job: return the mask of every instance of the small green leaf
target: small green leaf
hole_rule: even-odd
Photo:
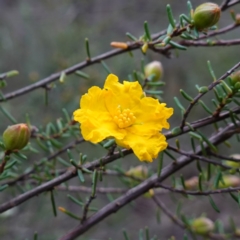
[[[130,240],[127,233],[125,229],[123,229],[123,233],[125,240]]]
[[[180,92],[185,99],[191,102],[193,101],[193,98],[184,91],[185,90],[180,89]]]
[[[138,39],[130,33],[128,31],[126,34],[127,38],[128,36],[131,40],[135,41],[138,41]]]
[[[183,130],[179,127],[176,127],[171,130],[171,134],[175,136],[181,133],[182,131]]]
[[[219,209],[216,205],[214,201],[210,195],[209,196],[209,200],[211,205],[216,212],[220,213],[220,210]]]
[[[200,92],[198,93],[205,93],[209,91],[209,90],[207,86],[203,86],[201,87],[200,87],[198,91]]]
[[[174,29],[176,27],[175,22],[172,11],[170,4],[167,4],[166,9],[167,9],[167,13],[169,21],[169,22],[172,26]]]
[[[79,70],[78,70],[74,72],[77,76],[81,77],[88,80],[90,78],[89,75]]]
[[[69,194],[68,193],[67,197],[76,204],[80,206],[84,206],[84,203],[80,201],[74,197]]]
[[[182,50],[187,50],[187,47],[179,44],[171,40],[170,39],[169,44],[177,49]]]
[[[162,169],[163,163],[163,152],[161,152],[159,156],[158,167],[157,171],[158,177],[160,177]]]
[[[89,45],[89,41],[88,38],[85,38],[85,45],[88,58],[89,61],[91,58],[90,49]]]
[[[214,81],[214,83],[217,79],[215,75],[214,71],[211,65],[211,63],[208,59],[207,63],[209,71]]]
[[[77,172],[79,180],[83,183],[85,182],[85,180],[82,172],[79,168],[77,171]]]
[[[52,207],[55,218],[57,215],[56,206],[54,197],[53,190],[51,190],[50,192]]]
[[[148,22],[146,21],[145,20],[144,25],[145,34],[148,40],[151,41],[152,40],[151,37],[148,25]]]
[[[177,97],[174,97],[174,100],[177,106],[184,112],[187,111],[185,109],[180,102]]]

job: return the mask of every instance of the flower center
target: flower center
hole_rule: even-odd
[[[133,113],[132,113],[130,109],[126,108],[127,109],[122,109],[120,105],[117,108],[116,112],[114,116],[114,120],[120,129],[121,128],[126,128],[130,126],[135,123],[136,118]]]

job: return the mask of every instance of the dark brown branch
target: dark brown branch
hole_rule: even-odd
[[[180,228],[185,229],[188,227],[186,226],[171,212],[170,212],[163,202],[162,202],[155,197],[152,197],[153,201],[157,204],[157,206],[161,208],[164,213],[175,223],[180,227]],[[223,240],[228,239],[223,236],[218,234],[210,234],[207,236],[209,239],[218,240]],[[191,231],[190,232],[191,234]]]
[[[230,112],[226,112],[219,115],[218,118],[212,117],[212,116],[201,119],[191,123],[191,126],[195,129],[197,129],[213,123],[216,122],[223,120],[229,117],[230,116]],[[23,181],[29,177],[32,172],[31,172],[33,169],[28,172],[24,174],[21,175],[15,179],[1,183],[0,186],[7,184],[10,186],[13,185],[19,181]],[[183,130],[183,131],[178,134],[174,135],[170,131],[164,134],[168,140],[169,139],[181,135],[190,131],[192,130],[187,126],[185,126]],[[240,107],[236,107],[231,110],[231,113],[240,113]],[[75,142],[74,142],[72,143],[71,143],[64,148],[65,150],[73,148],[75,144]],[[53,154],[48,157],[48,160],[52,159],[58,155]],[[62,174],[66,172],[66,170],[64,169],[59,171],[58,170],[58,174]],[[114,172],[111,174],[117,174],[116,172],[114,173]],[[57,153],[61,154],[60,153],[59,150]]]
[[[128,44],[128,48],[126,49],[115,49],[99,55],[89,60],[84,61],[71,67],[61,71],[61,72],[53,74],[41,80],[36,83],[32,84],[17,90],[6,94],[4,96],[0,101],[0,102],[8,100],[25,94],[36,89],[44,87],[50,83],[59,79],[63,71],[67,75],[71,74],[79,70],[91,65],[98,63],[100,63],[102,60],[110,58],[114,56],[119,55],[126,52],[135,50],[140,48],[143,45],[139,42],[129,42]],[[215,36],[229,31],[240,25],[233,24],[217,31],[212,32],[206,36],[205,35],[200,37],[199,39],[204,39],[208,37]],[[153,35],[152,38],[154,40],[166,33],[166,31],[165,30]],[[168,49],[168,47],[158,50],[163,54],[167,55]]]
[[[8,181],[5,182],[0,184],[0,186],[6,184],[10,186],[15,184],[16,182],[25,180],[30,174],[34,173],[36,169],[43,165],[46,162],[44,162],[40,160],[39,159],[29,171],[23,174],[12,180]],[[46,161],[49,161],[55,158],[61,154],[65,152],[69,149],[75,148],[74,147],[78,144],[80,144],[85,141],[85,140],[81,138],[81,139],[76,140],[70,143],[58,151],[54,153],[47,157]]]
[[[181,40],[178,42],[180,45],[189,46],[194,46],[194,41],[195,42],[199,42],[199,40],[205,39],[209,39],[211,37],[218,36],[227,32],[231,31],[240,26],[240,24],[233,23],[225,27],[218,30],[212,31],[210,31],[207,35],[203,34],[197,39],[195,40]],[[165,46],[167,47],[161,49],[157,49],[157,51],[161,53],[166,54],[170,51],[168,50],[174,49],[174,47],[170,45]],[[184,45],[184,43],[193,43],[192,45]],[[199,46],[201,46],[200,44]],[[204,44],[203,46],[205,46]],[[207,46],[209,46],[208,44]]]
[[[33,197],[38,195],[43,192],[48,191],[62,183],[76,176],[77,176],[76,169],[75,167],[70,167],[67,172],[54,179],[39,186],[31,190],[16,197],[5,203],[0,205],[0,213],[1,213],[18,205],[24,202]],[[114,155],[99,159],[92,162],[84,165],[84,169],[85,168],[92,170],[101,166],[101,162],[103,166],[104,165],[113,161],[132,152],[132,150],[123,150],[122,153],[115,153]]]
[[[130,42],[127,49],[115,49],[99,55],[97,56],[77,64],[60,72],[51,75],[35,83],[22,88],[4,95],[3,99],[0,99],[0,102],[15,98],[16,97],[23,95],[36,89],[44,87],[52,82],[53,82],[59,79],[63,71],[66,75],[69,75],[79,70],[97,63],[99,63],[103,60],[119,55],[123,53],[135,50],[141,47],[143,45],[136,42]],[[158,38],[167,32],[165,30],[158,33],[152,35],[153,40]]]
[[[211,151],[208,152],[208,153],[213,156],[220,159],[227,160],[235,162],[240,162],[240,157],[239,159],[237,158],[232,157],[228,156],[224,156],[219,154],[217,154]]]
[[[180,227],[183,229],[187,228],[186,227],[175,215],[172,215],[174,214],[170,212],[163,202],[158,199],[154,196],[152,198],[153,200],[159,208],[161,208],[162,211],[175,223]]]
[[[130,202],[146,192],[150,189],[154,187],[157,182],[161,182],[171,175],[175,172],[192,162],[191,158],[185,156],[181,156],[175,163],[168,164],[163,170],[162,168],[161,176],[154,175],[137,186],[128,191],[127,193],[105,206],[101,209],[95,214],[85,221],[85,223],[76,227],[64,236],[58,240],[70,240],[74,239],[79,236],[85,232],[93,226],[110,215],[117,212],[117,211]],[[220,132],[213,136],[210,140],[212,144],[216,145],[232,136],[228,134],[229,130],[235,129],[234,123],[230,125]],[[201,149],[199,146],[196,151],[196,154],[201,154]],[[208,148],[207,146],[204,147]]]
[[[55,187],[56,190],[65,191],[80,192],[91,193],[92,191],[92,189],[88,187],[80,186],[59,186]],[[119,194],[127,192],[130,189],[126,188],[122,188],[108,187],[97,187],[96,190],[96,192],[101,194],[114,193]]]
[[[182,189],[177,189],[172,187],[166,186],[162,184],[156,183],[155,187],[160,187],[168,190],[172,192],[184,194],[190,195],[201,196],[206,196],[214,194],[218,194],[234,192],[238,192],[240,189],[240,187],[229,188],[221,189],[212,190],[204,191],[189,191]]]
[[[203,156],[198,155],[187,152],[173,147],[169,145],[168,148],[168,149],[173,151],[179,154],[190,157],[191,158],[194,160],[194,159],[198,159],[198,160],[209,163],[220,166],[225,169],[232,169],[232,168],[221,163],[222,162],[212,160]]]
[[[208,42],[206,41],[197,41],[189,40],[179,41],[178,43],[181,45],[190,47],[194,46],[195,47],[203,46],[207,47],[222,46],[229,46],[240,45],[240,39],[235,39],[231,40],[212,40]]]
[[[223,11],[230,7],[231,7],[239,3],[240,3],[240,1],[239,0],[235,0],[229,1],[231,0],[226,0],[222,3],[221,8],[222,12]]]

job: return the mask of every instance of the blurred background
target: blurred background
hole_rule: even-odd
[[[111,50],[110,41],[129,41],[124,33],[129,32],[138,37],[143,34],[143,21],[148,20],[151,34],[166,29],[168,21],[165,6],[170,3],[176,18],[182,13],[187,13],[187,1],[177,0],[133,0],[129,1],[125,0],[50,0],[35,1],[25,0],[0,0],[0,67],[2,73],[15,69],[21,72],[18,76],[8,79],[8,85],[4,91],[6,93],[33,83],[56,72],[60,71],[86,59],[85,38],[89,38],[91,57]],[[134,70],[140,71],[142,57],[146,63],[155,60],[161,61],[164,68],[164,75],[163,80],[167,85],[163,87],[164,93],[162,97],[169,107],[176,107],[172,96],[179,96],[180,87],[194,97],[197,93],[195,84],[202,86],[209,85],[212,80],[207,67],[207,60],[210,60],[218,78],[239,61],[239,46],[209,48],[191,47],[186,51],[181,51],[177,54],[173,53],[174,58],[170,59],[150,51],[144,57],[139,50],[133,52],[134,58],[125,53],[105,61],[113,73],[119,76],[121,80],[127,79]],[[49,121],[53,121],[62,116],[62,107],[66,108],[70,114],[79,107],[80,96],[85,93],[90,86],[94,85],[103,86],[107,73],[99,63],[82,70],[90,75],[90,79],[86,80],[75,75],[70,75],[63,84],[56,81],[49,93],[49,104],[45,107],[44,100],[44,89],[39,89],[1,104],[20,122],[24,122],[27,112],[33,125],[44,127]],[[52,215],[49,192],[31,199],[13,210],[8,216],[0,214],[0,238],[4,240],[21,239],[33,239],[34,232],[38,231],[40,240],[52,240],[57,239],[76,225],[76,221],[59,212],[57,219]],[[143,197],[106,219],[78,239],[84,240],[123,239],[122,228],[126,228],[133,240],[137,238],[139,229],[148,226],[152,237],[155,233],[159,239],[167,239],[174,235],[178,239],[183,239],[183,231],[177,227],[163,214],[160,225],[156,220],[156,205],[149,199]],[[221,204],[227,202],[228,196],[218,196],[215,201],[220,205],[221,213],[217,215],[209,205],[208,199],[202,197],[194,200],[182,198],[183,203],[187,202],[183,211],[193,217],[205,212],[212,220],[221,219],[226,223],[229,214],[235,217],[240,212],[228,204]],[[74,204],[67,199],[65,192],[58,192],[56,196],[57,206],[63,206],[74,212],[79,211]],[[174,212],[176,209],[175,199],[181,196],[167,195],[161,198]],[[96,159],[102,151],[100,147],[93,147],[86,142],[82,149],[95,149],[90,154],[90,159]],[[229,11],[224,12],[218,26],[222,28],[232,22]],[[124,158],[123,167],[127,170],[130,166],[139,164],[134,156]],[[239,38],[239,28],[216,39],[224,39]],[[10,124],[9,120],[0,112],[0,128],[1,132]],[[105,196],[100,196],[93,205],[97,207],[104,206],[110,199]],[[193,176],[197,172],[194,165],[181,173],[187,178]],[[198,111],[197,107],[192,113],[189,120],[206,116],[205,111]],[[180,111],[176,110],[174,116],[170,121],[172,127],[179,124]],[[21,192],[1,194],[2,203]],[[112,186],[113,177],[105,177],[104,186]],[[191,0],[194,7],[204,2],[199,0]],[[236,12],[240,11],[240,5],[234,7]],[[122,186],[117,179],[114,186]],[[80,181],[74,180],[70,182],[77,185]],[[209,101],[212,96],[207,96],[204,100]],[[33,154],[32,161],[39,157]],[[186,142],[186,149],[190,148],[190,144]],[[79,194],[83,199],[88,195]],[[222,151],[230,151],[223,147]],[[221,5],[221,0],[215,2]],[[150,168],[155,169],[155,163]],[[120,164],[119,160],[113,164]]]

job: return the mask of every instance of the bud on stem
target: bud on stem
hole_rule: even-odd
[[[195,219],[194,219],[192,223],[191,224],[191,230],[196,233],[202,235],[206,235],[213,231],[214,229],[214,223],[209,219],[205,217],[200,217]]]
[[[146,65],[144,70],[145,72],[145,77],[149,79],[151,81],[155,82],[161,79],[161,78],[163,74],[163,68],[161,62],[157,61],[153,61]]]
[[[19,150],[25,147],[27,144],[29,140],[30,136],[30,131],[27,125],[28,124],[17,124],[9,126],[4,132],[3,135],[3,140],[5,147],[6,150],[8,151]]]
[[[220,17],[221,11],[220,7],[216,4],[208,2],[200,5],[196,8],[193,14],[193,17],[194,25],[198,31],[202,31],[213,26],[218,22]]]

